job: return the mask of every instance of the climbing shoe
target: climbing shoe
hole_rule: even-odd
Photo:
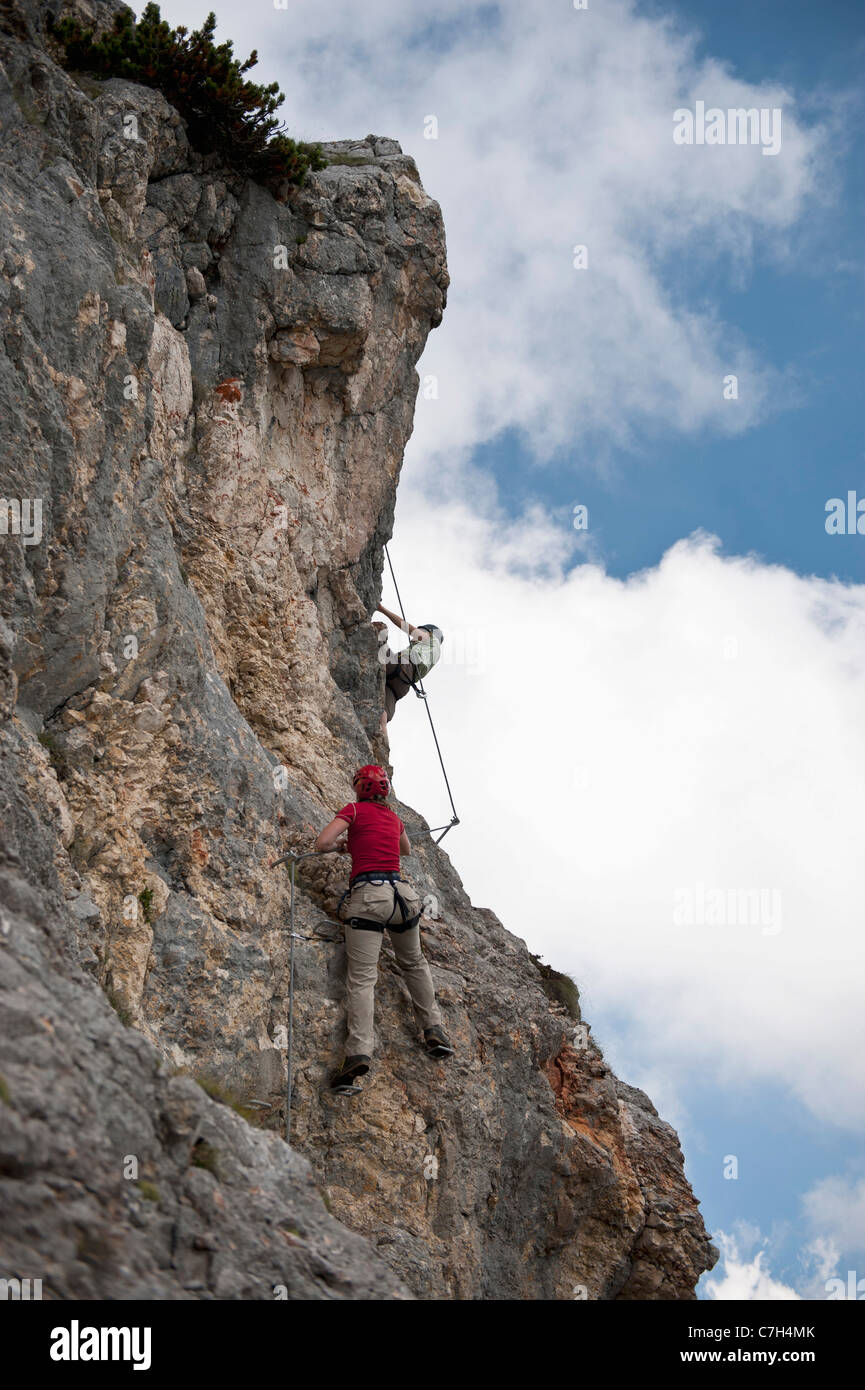
[[[424,1030],[424,1041],[428,1052],[434,1057],[441,1058],[453,1055],[454,1050],[441,1027],[435,1026]]]
[[[359,1054],[346,1057],[341,1067],[332,1079],[331,1084],[332,1089],[341,1093],[354,1093],[359,1089],[353,1084],[356,1078],[367,1073],[370,1068],[370,1059],[368,1055]]]

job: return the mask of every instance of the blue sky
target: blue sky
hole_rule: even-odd
[[[510,929],[579,982],[587,1018],[621,1077],[644,1088],[681,1135],[688,1173],[724,1255],[700,1295],[759,1299],[824,1298],[826,1278],[865,1267],[865,1054],[862,932],[865,757],[865,536],[827,536],[825,502],[864,487],[862,406],[863,248],[862,96],[865,8],[845,0],[736,0],[722,6],[594,0],[580,13],[567,3],[479,5],[441,0],[433,14],[416,0],[326,0],[313,7],[292,1],[286,11],[223,7],[218,34],[262,54],[257,80],[281,82],[290,131],[307,140],[389,135],[417,160],[425,189],[443,208],[452,281],[447,309],[420,362],[422,389],[405,461],[391,551],[410,618],[444,627],[443,662],[427,682],[462,822],[445,844],[475,903],[492,907]],[[716,105],[781,108],[782,150],[673,146],[672,111],[701,99]],[[448,807],[423,712],[404,703],[390,729],[397,793],[439,825]],[[780,893],[784,927],[774,935],[759,921],[708,928],[676,924],[670,904],[696,883]],[[178,0],[162,6],[173,22],[200,23],[206,6]],[[532,797],[515,796],[509,767],[530,768]],[[589,506],[589,531],[578,536],[570,522],[575,503]],[[739,400],[723,401],[722,378],[736,373]],[[573,269],[573,245],[589,246],[588,269]],[[723,1179],[728,1154],[739,1157],[739,1178]]]
[[[856,487],[865,496],[862,348],[865,328],[865,272],[860,245],[865,216],[865,163],[857,154],[864,112],[861,103],[838,134],[843,195],[828,218],[805,227],[794,259],[780,266],[757,244],[753,268],[743,284],[731,283],[729,257],[707,261],[698,248],[665,264],[661,275],[687,300],[711,296],[724,320],[736,325],[780,371],[792,374],[794,399],[755,428],[729,439],[709,430],[687,437],[659,427],[638,440],[635,451],[613,450],[602,436],[537,466],[519,433],[510,431],[479,446],[474,462],[497,477],[503,504],[515,514],[536,498],[568,514],[576,503],[586,503],[608,572],[621,576],[655,563],[671,543],[701,526],[717,535],[728,552],[750,551],[800,572],[861,581],[865,574],[865,550],[859,537],[826,534],[825,501]],[[742,78],[759,83],[770,75],[805,93],[856,91],[865,59],[865,14],[857,0],[833,0],[817,6],[807,0],[740,1],[720,6],[690,4],[641,6],[643,12],[691,21],[702,36],[701,51],[723,60]],[[603,477],[586,470],[586,456],[598,451],[607,462]]]

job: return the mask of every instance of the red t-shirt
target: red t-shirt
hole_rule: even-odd
[[[349,825],[347,841],[352,860],[352,879],[359,873],[370,871],[400,871],[399,841],[403,830],[403,823],[395,812],[382,803],[363,801],[347,805],[336,814],[337,818],[345,820]]]

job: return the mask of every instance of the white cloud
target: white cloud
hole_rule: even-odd
[[[801,1296],[792,1287],[774,1279],[765,1267],[766,1249],[760,1249],[749,1258],[741,1252],[739,1238],[721,1232],[716,1238],[719,1247],[721,1258],[714,1277],[706,1278],[701,1285],[701,1291],[710,1299],[717,1301],[797,1301]]]
[[[713,1237],[719,1248],[720,1258],[715,1270],[701,1280],[700,1294],[716,1301],[822,1300],[855,1297],[851,1290],[856,1281],[856,1271],[850,1279],[847,1270],[839,1265],[841,1251],[835,1241],[826,1235],[817,1236],[800,1249],[797,1260],[796,1287],[773,1276],[767,1265],[780,1261],[793,1233],[785,1223],[775,1223],[769,1236],[764,1236],[758,1227],[746,1221],[736,1221],[732,1234],[721,1232]]]
[[[780,1083],[824,1122],[861,1127],[865,1065],[861,921],[865,868],[859,840],[865,794],[865,588],[805,577],[751,558],[722,556],[709,536],[681,541],[654,568],[621,582],[588,563],[566,574],[567,530],[535,514],[526,530],[504,528],[455,502],[439,506],[403,490],[392,553],[410,619],[440,623],[446,634],[441,665],[427,683],[462,823],[446,843],[475,902],[493,907],[509,927],[581,983],[587,1018],[626,1020],[616,1045],[648,1074],[666,1071],[670,1089],[685,1094],[694,1084]],[[447,801],[425,719],[415,701],[404,701],[391,728],[398,794],[438,824],[447,819]],[[675,915],[683,897],[694,908],[691,922]],[[720,893],[720,921],[705,907]]]
[[[443,0],[435,6],[370,0],[360,12],[353,0],[328,0],[328,4],[243,9],[242,48],[258,47],[260,80],[278,79],[288,95],[284,113],[292,132],[306,138],[341,138],[374,132],[395,137],[417,159],[425,185],[443,207],[453,281],[449,309],[425,354],[424,369],[439,376],[441,406],[418,410],[415,445],[440,460],[510,427],[522,429],[537,454],[590,442],[632,446],[659,429],[740,431],[768,410],[790,403],[794,383],[762,360],[735,326],[721,322],[713,302],[687,303],[685,258],[726,266],[742,282],[759,239],[761,254],[784,258],[804,207],[814,225],[831,169],[829,125],[802,124],[794,93],[776,84],[745,84],[715,58],[697,58],[694,37],[668,19],[641,16],[629,0],[613,0],[581,13],[566,5],[527,6],[514,0],[495,6]],[[779,107],[783,118],[782,152],[767,159],[758,146],[676,147],[672,138],[674,109],[700,99],[720,107]],[[172,21],[201,22],[197,0],[170,0],[164,10]],[[722,378],[732,372],[740,378],[738,402],[722,399]],[[240,38],[236,17],[226,11],[217,36]],[[588,246],[589,269],[573,269],[573,247]],[[438,119],[438,140],[424,139],[424,119]]]
[[[805,1214],[812,1227],[820,1233],[834,1253],[833,1266],[837,1264],[839,1252],[860,1257],[865,1256],[865,1177],[856,1179],[838,1176],[830,1176],[816,1183],[803,1199]],[[838,1269],[833,1267],[830,1272],[837,1275]]]
[[[803,1254],[803,1263],[811,1277],[814,1292],[804,1296],[813,1297],[827,1297],[827,1281],[832,1277],[837,1275],[841,1250],[831,1237],[820,1235],[808,1243]]]

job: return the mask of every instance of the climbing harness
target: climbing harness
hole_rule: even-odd
[[[396,884],[404,882],[396,871],[363,871],[352,879],[346,892],[340,901],[339,911],[358,883],[370,883],[381,885],[388,883],[392,888],[394,896],[394,911],[399,908],[401,919],[401,925],[390,925],[369,918],[353,917],[347,919],[347,924],[357,929],[384,932],[386,926],[389,931],[399,933],[412,929],[420,920],[421,912],[411,915],[408,907]]]
[[[439,742],[421,677],[418,675],[416,681],[409,682],[416,696],[423,700],[430,725],[452,811],[452,819],[444,826],[434,828],[429,832],[434,835],[442,831],[434,843],[439,844],[449,830],[460,823],[450,786]],[[388,548],[385,543],[384,550],[403,621],[408,628],[407,621]]]

